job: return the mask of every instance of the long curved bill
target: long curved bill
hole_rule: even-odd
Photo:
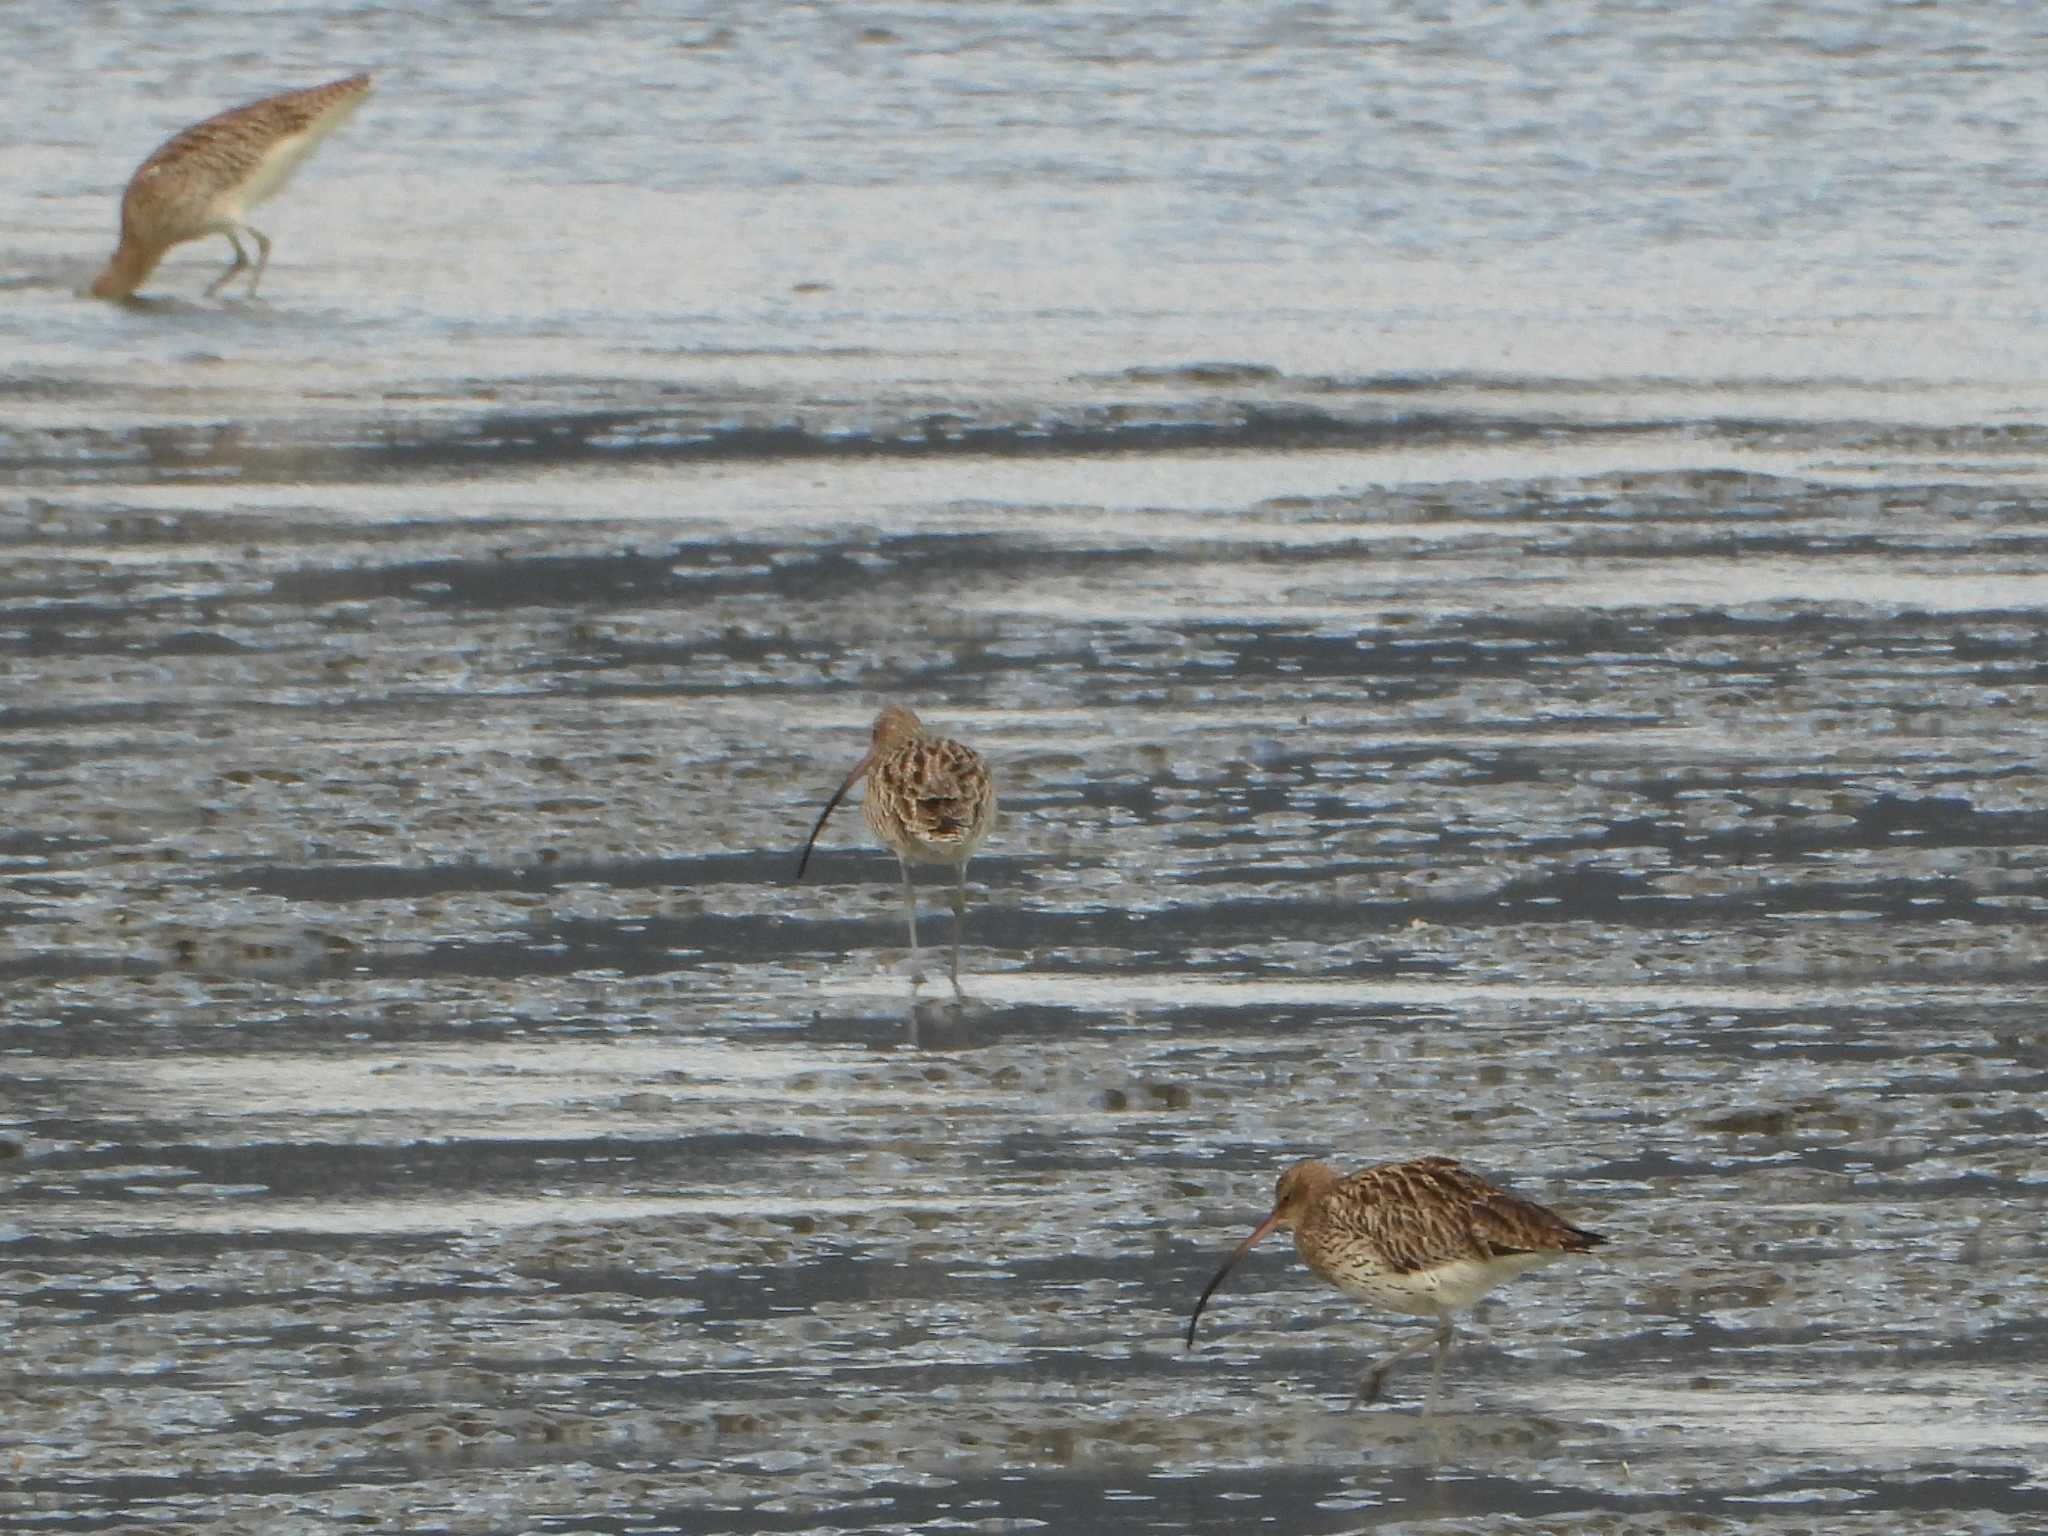
[[[816,841],[833,811],[852,787],[867,773],[872,764],[873,756],[871,752],[864,756],[829,799],[818,817],[802,850],[796,876],[800,880],[803,876]]]
[[[1205,1304],[1232,1268],[1259,1242],[1280,1226],[1281,1215],[1277,1209],[1248,1236],[1225,1261],[1203,1289],[1191,1316],[1186,1335],[1186,1348],[1192,1349],[1197,1324]]]

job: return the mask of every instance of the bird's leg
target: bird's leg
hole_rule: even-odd
[[[257,244],[259,253],[254,272],[249,280],[248,297],[252,300],[256,297],[257,288],[268,262],[272,243],[269,237],[252,226],[244,225],[243,229]]]
[[[1431,1385],[1425,1405],[1425,1415],[1433,1415],[1441,1393],[1443,1374],[1454,1332],[1451,1317],[1448,1312],[1440,1312],[1438,1329],[1435,1336],[1437,1348],[1432,1371]]]
[[[904,903],[909,932],[912,962],[912,987],[922,984],[924,979],[917,936],[914,888],[908,861],[898,858],[903,878]]]
[[[248,256],[238,238],[234,228],[225,228],[220,231],[229,240],[234,252],[234,261],[204,290],[204,296],[212,297],[230,280],[249,265]]]
[[[951,977],[956,994],[960,992],[960,962],[964,928],[964,915],[966,903],[965,882],[965,872],[966,864],[964,860],[956,868],[956,884],[952,897],[952,906],[955,919]]]
[[[1362,1405],[1377,1401],[1386,1377],[1395,1364],[1436,1347],[1438,1351],[1438,1370],[1447,1353],[1452,1335],[1452,1326],[1448,1314],[1440,1314],[1439,1326],[1435,1333],[1383,1359],[1361,1381],[1357,1402]]]

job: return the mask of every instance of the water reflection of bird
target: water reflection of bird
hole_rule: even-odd
[[[1344,1177],[1322,1161],[1301,1161],[1285,1171],[1278,1181],[1273,1212],[1222,1264],[1200,1295],[1185,1336],[1191,1349],[1202,1308],[1232,1267],[1258,1242],[1277,1228],[1292,1227],[1299,1255],[1316,1274],[1348,1295],[1375,1308],[1438,1318],[1435,1334],[1380,1361],[1362,1380],[1358,1399],[1373,1402],[1393,1364],[1436,1346],[1432,1404],[1453,1335],[1452,1314],[1472,1307],[1498,1285],[1527,1270],[1606,1243],[1605,1236],[1573,1227],[1548,1208],[1496,1187],[1445,1156],[1378,1165]]]
[[[134,293],[173,245],[219,233],[234,247],[234,261],[205,290],[211,296],[251,263],[239,237],[246,234],[259,248],[248,290],[253,298],[269,257],[272,240],[247,222],[248,210],[276,193],[327,136],[347,122],[372,89],[372,76],[362,74],[320,86],[283,93],[217,114],[174,135],[145,160],[131,178],[122,200],[120,240],[115,253],[88,290],[96,298],[125,299]]]
[[[829,816],[853,785],[866,778],[862,817],[876,837],[899,858],[915,979],[920,982],[914,887],[909,866],[914,863],[950,866],[956,871],[952,903],[955,918],[951,976],[957,990],[965,908],[965,869],[993,826],[997,798],[988,764],[977,752],[959,742],[930,733],[910,709],[894,704],[883,707],[874,722],[870,749],[828,801],[806,841],[796,874],[802,878],[814,845]]]

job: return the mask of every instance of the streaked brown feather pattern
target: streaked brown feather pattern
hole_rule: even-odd
[[[90,290],[98,297],[124,298],[133,293],[171,246],[218,232],[232,237],[251,205],[278,189],[322,137],[347,119],[372,89],[372,76],[361,74],[322,85],[283,93],[225,111],[179,131],[152,152],[131,177],[122,200],[120,245]]]
[[[880,841],[903,857],[922,863],[955,864],[970,856],[986,836],[995,815],[994,785],[985,761],[974,750],[952,740],[920,731],[869,767],[862,817]]]
[[[856,783],[866,782],[861,815],[878,840],[897,855],[902,866],[906,917],[914,964],[918,948],[915,901],[909,870],[911,863],[947,865],[955,870],[952,976],[957,989],[965,907],[965,868],[992,828],[997,805],[993,777],[983,757],[962,743],[927,732],[914,712],[893,703],[881,709],[874,723],[870,748],[821,811],[799,858],[797,873],[801,879],[817,840],[834,808]]]
[[[1437,1318],[1433,1340],[1398,1351],[1366,1374],[1359,1396],[1372,1401],[1393,1364],[1434,1344],[1439,1376],[1453,1336],[1452,1314],[1475,1305],[1499,1283],[1569,1253],[1584,1253],[1605,1242],[1604,1236],[1572,1226],[1548,1208],[1492,1184],[1446,1156],[1431,1156],[1375,1166],[1344,1177],[1322,1161],[1306,1160],[1284,1170],[1277,1183],[1273,1211],[1218,1268],[1196,1302],[1185,1337],[1190,1348],[1205,1305],[1235,1264],[1271,1231],[1292,1227],[1298,1253],[1315,1273],[1350,1296],[1377,1308]]]
[[[1510,1255],[1584,1252],[1602,1239],[1569,1225],[1549,1209],[1496,1186],[1446,1157],[1431,1156],[1375,1166],[1326,1184],[1295,1220],[1296,1243],[1306,1263],[1328,1280],[1363,1279],[1370,1275],[1407,1276],[1460,1260],[1483,1263]]]
[[[177,132],[146,159],[132,178],[123,202],[130,207],[160,206],[168,200],[172,183],[160,173],[173,166],[179,169],[175,195],[184,198],[218,193],[240,184],[253,174],[275,142],[310,129],[337,106],[354,102],[371,88],[371,76],[362,74],[340,81],[283,93],[225,111]]]

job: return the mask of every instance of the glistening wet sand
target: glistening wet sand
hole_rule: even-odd
[[[2043,733],[2048,597],[2048,248],[2038,236],[2048,37],[2025,6],[1274,6],[663,7],[14,4],[0,194],[0,1518],[7,1532],[1107,1533],[2025,1533],[2042,1528]],[[1300,1155],[1350,1162],[1449,1151],[1615,1237],[1600,1257],[1510,1286],[1465,1331],[1433,1426],[1410,1375],[1371,1413],[1346,1408],[1360,1370],[1411,1327],[1333,1298],[1275,1244],[1232,1275],[1189,1354],[1179,1338],[1197,1290]],[[260,304],[202,302],[222,245],[179,247],[134,308],[76,297],[111,248],[121,179],[165,135],[226,105],[363,67],[379,92],[262,218],[277,243]],[[801,834],[891,696],[991,755],[1005,815],[973,874],[968,1003],[909,998],[892,866],[845,820],[807,882],[790,879]]]
[[[1032,495],[1041,464],[982,460],[983,496],[953,500],[951,459],[925,460],[941,495],[856,528],[728,521],[690,477],[427,480],[399,466],[321,487],[152,490],[148,512],[18,511],[9,533],[5,994],[10,1412],[0,1503],[24,1529],[891,1530],[951,1528],[1401,1530],[1878,1529],[1912,1511],[2019,1532],[2039,1513],[2042,866],[2041,507],[2032,491],[1674,471],[1370,488],[1196,511],[1230,461],[1136,446],[1087,468],[1150,477],[1179,511],[1066,515]],[[1277,1247],[1233,1276],[1192,1355],[1178,1336],[1207,1271],[1265,1210],[1276,1169],[1307,1152],[1355,1161],[1446,1150],[1613,1234],[1611,1249],[1512,1285],[1464,1333],[1440,1424],[1419,1421],[1419,1372],[1372,1412],[1345,1411],[1358,1372],[1399,1328],[1327,1295]],[[882,697],[910,698],[998,765],[1005,819],[974,871],[967,1004],[904,983],[892,866],[846,821],[802,887],[793,850]],[[577,519],[417,515],[517,491],[536,501],[586,497]]]

